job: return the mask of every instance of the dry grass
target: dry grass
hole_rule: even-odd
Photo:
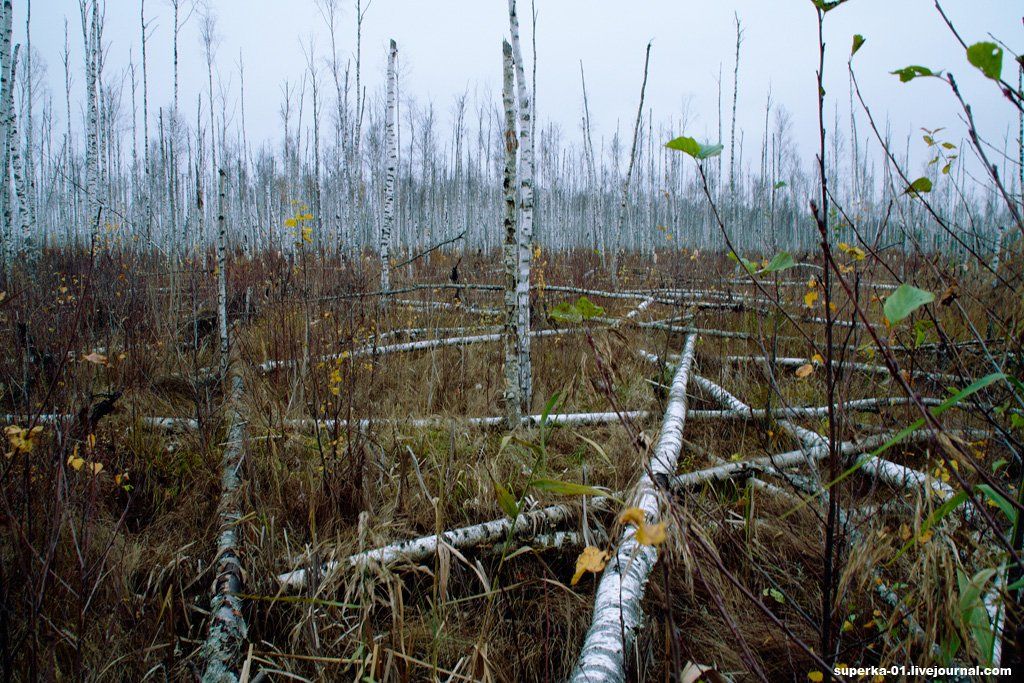
[[[319,356],[355,350],[389,329],[491,326],[500,321],[465,309],[501,305],[499,292],[425,289],[400,296],[455,305],[444,309],[379,308],[370,261],[304,260],[296,265],[270,256],[231,268],[237,338],[250,367],[245,373],[248,432],[242,523],[251,667],[320,681],[368,676],[373,680],[557,680],[567,675],[587,629],[595,582],[592,575],[569,587],[577,550],[532,549],[503,558],[520,546],[442,553],[421,564],[340,573],[297,595],[282,594],[274,577],[282,571],[395,541],[500,517],[493,481],[520,493],[531,473],[626,491],[642,471],[645,453],[622,424],[553,430],[542,462],[524,447],[501,447],[504,432],[469,427],[464,417],[501,414],[502,346],[489,344],[321,363]],[[196,378],[216,363],[213,278],[193,264],[174,277],[129,254],[109,254],[91,267],[80,255],[47,254],[38,286],[13,286],[3,306],[2,336],[15,351],[2,359],[4,412],[78,412],[103,392],[121,391],[116,412],[99,423],[94,446],[76,425],[47,429],[31,456],[4,459],[0,517],[5,667],[16,679],[183,680],[193,677],[206,621],[223,430],[221,388]],[[771,680],[804,680],[812,659],[717,568],[719,562],[802,640],[816,647],[821,608],[822,521],[816,504],[801,509],[738,481],[687,491],[674,501],[670,534],[645,597],[646,624],[639,636],[631,676],[662,680],[688,659],[744,679],[755,664]],[[907,533],[916,533],[937,502],[857,475],[834,489],[847,506],[904,499],[905,511],[862,518],[843,558],[836,627],[842,630],[840,660],[852,664],[940,661],[925,643],[962,642],[957,659],[978,661],[957,610],[957,569],[971,574],[995,562],[993,544],[962,525],[949,524],[893,561]],[[641,347],[666,357],[681,347],[681,334],[625,326],[534,341],[535,413],[557,392],[559,412],[623,410],[653,410],[637,427],[653,439],[660,425],[662,372],[634,352]],[[770,379],[759,364],[722,364],[722,355],[762,353],[761,342],[703,337],[698,345],[698,370],[755,407],[825,403],[823,368],[804,381],[783,367]],[[790,450],[795,442],[770,422],[687,423],[681,471],[711,466],[709,458],[740,459]],[[724,259],[695,263],[663,255],[655,271],[638,259],[625,259],[621,287],[722,287],[733,271]],[[811,357],[811,345],[779,314],[696,310],[694,325],[766,335],[778,330],[777,354]],[[547,257],[545,280],[601,288],[608,285],[592,256]],[[844,438],[905,425],[916,416],[912,407],[893,407],[843,420]],[[885,377],[850,374],[839,383],[844,399],[901,394]],[[915,639],[874,590],[878,575],[896,589],[928,637]],[[443,254],[396,275],[396,284],[445,281],[451,258]],[[374,418],[370,429],[304,430],[286,427],[285,418]],[[136,424],[143,414],[199,419],[199,431],[157,432]],[[895,461],[935,472],[942,460],[926,445],[889,453]],[[495,259],[468,257],[459,268],[477,281],[498,282]],[[949,372],[950,359],[921,350],[907,356],[914,367]],[[66,465],[75,446],[104,470],[93,478]],[[307,358],[299,368],[262,373],[251,366],[271,358]],[[943,418],[950,427],[986,426],[970,412],[952,411]],[[440,426],[418,429],[387,420],[412,416],[445,418]],[[640,319],[667,319],[689,311],[656,303]],[[961,317],[942,309],[944,330],[952,337],[965,334]],[[971,312],[991,293],[964,285],[962,299]],[[539,312],[575,295],[546,291],[534,303]],[[803,288],[781,289],[789,310],[800,311]],[[608,316],[622,316],[638,302],[606,300]],[[81,354],[102,346],[110,364],[82,363]],[[855,348],[870,341],[862,331],[839,341]],[[989,464],[1002,455],[994,440],[983,447]],[[982,370],[984,360],[963,351],[966,368]],[[921,382],[921,392],[942,397],[944,388]],[[820,344],[821,325],[801,325]],[[719,407],[694,394],[692,408]],[[54,304],[65,285],[76,299]],[[826,420],[803,420],[804,427],[823,430]],[[560,500],[533,492],[539,505]],[[521,439],[536,440],[536,430],[520,430]],[[580,437],[600,443],[605,458]],[[590,516],[609,529],[615,519]]]

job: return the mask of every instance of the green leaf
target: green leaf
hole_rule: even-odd
[[[922,193],[926,193],[931,192],[933,185],[932,181],[926,177],[920,177],[912,182],[903,193],[916,196]]]
[[[911,65],[900,69],[895,70],[890,73],[898,76],[901,82],[906,83],[918,77],[923,77],[938,76],[942,72],[934,72],[929,68],[918,65]]]
[[[581,439],[591,446],[608,466],[613,466],[613,462],[602,447],[593,440],[581,434],[575,434]]]
[[[762,274],[778,272],[795,266],[796,264],[791,254],[787,252],[780,252],[774,256],[766,267],[758,272]]]
[[[575,306],[569,302],[561,302],[550,311],[548,317],[555,320],[571,323],[577,323],[582,322],[582,316]]]
[[[851,53],[851,57],[856,54],[865,42],[865,38],[860,34],[854,34],[853,39]]]
[[[729,259],[741,264],[746,269],[748,273],[753,274],[757,272],[757,267],[755,263],[741,256],[736,255],[735,253],[730,251],[728,255]]]
[[[546,427],[548,423],[550,414],[561,399],[561,392],[554,392],[544,407],[541,417],[541,421],[540,423],[542,428]]]
[[[777,190],[786,187],[787,185],[786,181],[780,181],[782,180],[775,182],[772,189]]]
[[[885,317],[894,324],[904,319],[920,307],[933,301],[936,296],[932,293],[905,283],[899,286],[894,292],[887,297],[883,309]]]
[[[681,151],[695,158],[699,155],[701,145],[694,138],[682,136],[684,137],[678,137],[668,142],[665,146],[670,149]]]
[[[959,599],[959,609],[962,622],[974,637],[984,658],[985,665],[991,663],[995,639],[995,633],[982,597],[985,587],[997,572],[997,569],[982,569],[969,580],[963,571],[958,570],[957,575],[960,594]]]
[[[532,485],[536,489],[558,495],[575,496],[581,496],[585,495],[594,496],[605,496],[607,491],[596,487],[550,479],[541,479],[533,480]]]
[[[824,13],[826,13],[845,3],[848,0],[812,0],[813,5]]]
[[[586,296],[580,296],[576,303],[575,307],[583,320],[588,320],[597,317],[602,317],[605,313],[605,309],[593,303]]]
[[[497,482],[494,482],[494,488],[498,503],[503,512],[513,520],[519,515],[519,507],[515,498],[505,486]]]
[[[1001,76],[1003,49],[994,43],[990,42],[977,42],[966,49],[968,61],[982,72],[988,78],[998,81]]]
[[[593,303],[586,296],[581,296],[575,303],[563,302],[557,305],[549,314],[549,318],[566,322],[577,323],[605,315],[605,309]]]
[[[665,146],[670,149],[681,151],[696,159],[701,160],[716,156],[725,148],[722,144],[709,144],[701,143],[691,137],[684,137],[678,137],[668,142]]]
[[[1011,502],[989,485],[980,483],[977,487],[986,497],[1000,508],[1012,524],[1016,524],[1017,516],[1017,510]]]
[[[717,144],[701,144],[699,153],[697,159],[705,159],[719,155],[724,148],[723,144],[719,143]]]

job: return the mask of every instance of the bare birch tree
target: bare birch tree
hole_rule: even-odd
[[[506,281],[504,294],[505,314],[504,347],[505,405],[510,427],[518,426],[522,413],[522,399],[518,350],[521,345],[519,335],[517,294],[519,287],[519,270],[517,266],[517,242],[516,169],[517,139],[512,46],[507,41],[503,41],[503,101],[505,120],[504,146],[505,162],[503,181],[504,209],[504,230],[503,263]]]
[[[385,127],[387,163],[385,173],[385,192],[383,214],[380,236],[380,255],[381,267],[380,286],[382,291],[390,291],[390,252],[395,211],[395,189],[397,170],[397,148],[395,128],[396,88],[396,67],[398,51],[396,42],[392,39],[390,43],[387,73],[387,86]]]
[[[519,195],[520,216],[517,239],[518,257],[517,299],[520,387],[522,410],[527,413],[532,402],[532,367],[530,353],[530,274],[533,252],[534,197],[533,189],[534,159],[532,128],[533,111],[530,91],[527,87],[520,43],[518,18],[516,12],[516,0],[509,0],[510,33],[519,101],[519,144],[521,157],[520,162]]]

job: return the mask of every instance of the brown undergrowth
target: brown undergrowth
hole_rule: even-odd
[[[682,347],[681,332],[587,323],[585,332],[534,340],[534,414],[557,395],[556,412],[648,410],[652,416],[629,423],[552,428],[543,454],[502,441],[507,431],[473,428],[464,418],[502,415],[502,345],[494,343],[383,355],[356,351],[409,340],[399,331],[422,327],[421,339],[478,333],[501,323],[499,292],[449,288],[455,256],[437,253],[393,274],[396,289],[415,286],[382,309],[371,258],[271,256],[237,260],[230,270],[230,315],[247,364],[242,411],[248,422],[241,531],[246,576],[247,666],[276,680],[558,680],[567,676],[588,627],[596,577],[569,585],[579,547],[545,549],[528,542],[439,553],[427,561],[332,574],[298,594],[281,591],[276,574],[396,541],[502,517],[495,481],[536,507],[567,499],[525,488],[532,475],[626,492],[641,473],[659,428],[669,374],[635,353],[641,348],[667,359]],[[207,257],[170,272],[160,261],[126,253],[81,254],[45,253],[34,284],[17,272],[1,304],[3,412],[22,417],[8,423],[43,426],[31,449],[0,459],[0,546],[3,610],[1,657],[15,679],[186,680],[193,678],[206,622],[224,420],[216,366],[215,288]],[[672,501],[669,532],[645,598],[646,617],[629,670],[638,679],[663,679],[689,659],[739,679],[803,680],[818,667],[794,639],[814,646],[820,617],[823,507],[816,498],[802,506],[738,480],[679,491]],[[887,503],[886,509],[853,514],[845,530],[837,619],[843,663],[942,662],[933,642],[963,662],[979,655],[958,609],[958,570],[970,576],[991,565],[995,544],[967,524],[950,519],[929,532],[921,527],[940,502],[917,491],[896,489],[857,472],[832,490],[851,511]],[[801,279],[765,284],[793,316],[745,298],[765,295],[740,282],[726,258],[665,254],[654,268],[639,256],[624,258],[619,289],[667,288],[717,290],[731,305],[703,310],[686,304],[653,304],[638,321],[690,317],[685,326],[751,334],[750,340],[700,336],[696,369],[756,408],[824,404],[824,367],[810,362],[825,338]],[[797,443],[774,421],[688,421],[680,472],[791,450]],[[908,369],[984,374],[985,360],[968,346],[939,354],[928,349],[936,335],[926,326],[891,331],[893,342],[914,346],[901,357]],[[542,280],[600,290],[610,286],[596,256],[544,255]],[[906,426],[918,416],[913,407],[897,406],[844,415],[840,434],[846,440]],[[903,395],[894,381],[846,369],[840,381],[843,400]],[[894,448],[886,456],[943,480],[950,476],[933,443]],[[495,255],[466,255],[459,284],[501,282]],[[579,295],[541,288],[534,293],[534,330],[558,326],[544,314]],[[792,367],[725,362],[733,353],[807,358],[813,372],[800,378]],[[848,361],[877,362],[864,329],[836,334]],[[959,291],[962,304],[981,319],[990,291],[966,280]],[[946,427],[991,429],[973,410],[954,410],[942,416]],[[193,419],[199,429],[155,430],[139,421],[144,415]],[[616,515],[590,511],[592,541],[605,546]],[[971,440],[978,458],[994,466],[1003,455],[997,438]],[[621,318],[640,301],[593,297],[610,318]],[[946,336],[966,339],[962,318],[936,305]],[[318,430],[295,426],[301,420],[371,420],[365,429],[335,424]],[[914,378],[914,386],[925,396],[947,397],[949,384]],[[900,596],[904,606],[896,610],[877,595],[880,581]],[[691,386],[691,409],[720,408]],[[295,365],[264,372],[256,366],[271,359],[295,359]],[[802,426],[826,434],[827,419],[797,419]],[[429,428],[401,423],[409,417],[438,417]],[[764,477],[793,496],[808,496],[787,482]],[[114,409],[93,421],[93,409],[106,399]],[[520,429],[519,438],[536,443],[537,429]],[[838,299],[839,315],[851,320],[849,303]],[[38,418],[52,412],[71,416],[53,423]]]

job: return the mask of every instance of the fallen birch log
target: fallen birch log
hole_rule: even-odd
[[[592,622],[570,680],[575,682],[592,681],[621,681],[625,679],[625,659],[641,617],[641,601],[648,577],[657,559],[657,548],[640,544],[636,537],[637,527],[630,525],[624,529],[613,557],[604,568],[597,588]],[[694,356],[696,334],[686,339],[681,360],[673,379],[661,431],[649,465],[637,485],[633,504],[641,510],[649,522],[654,523],[661,517],[661,494],[654,478],[671,477],[675,471],[681,446],[686,414],[686,392]]]
[[[191,418],[145,416],[137,418],[139,423],[148,427],[170,431],[192,431],[198,429],[198,420]],[[6,414],[0,416],[0,423],[9,424],[18,424],[27,423],[33,420],[37,423],[50,424],[69,423],[77,419],[76,415],[47,413],[33,416]]]
[[[797,406],[783,407],[770,410],[749,408],[745,410],[690,410],[690,417],[694,419],[718,419],[725,420],[760,419],[813,418],[828,415],[829,405],[819,406],[801,407]],[[842,404],[842,409],[848,411],[871,412],[876,411],[880,408],[908,405],[914,403],[907,397],[883,397],[849,400]],[[930,398],[922,398],[922,404],[928,406],[936,406],[941,404],[940,399]]]
[[[398,425],[416,428],[426,428],[446,425],[455,422],[473,427],[490,428],[499,428],[507,426],[509,420],[503,416],[493,416],[462,418],[433,416],[420,418],[389,418],[352,420],[351,424],[361,430],[365,431],[375,424]],[[605,424],[617,422],[623,419],[644,419],[650,416],[650,411],[627,411],[621,413],[609,412],[550,414],[546,417],[548,425],[575,426]],[[284,424],[291,427],[324,429],[347,428],[351,422],[347,420],[304,418],[284,420]],[[521,427],[536,427],[540,425],[544,415],[536,414],[521,417]]]
[[[499,341],[502,337],[501,333],[486,334],[423,340],[395,344],[383,346],[375,345],[364,346],[351,352],[344,352],[322,356],[312,362],[332,362],[340,359],[401,353],[455,346],[462,346]],[[279,369],[295,367],[301,362],[293,359],[265,361],[256,367],[262,372],[269,372]],[[530,332],[530,337],[541,337],[556,336],[581,332],[583,328],[555,328]]]
[[[221,495],[217,512],[220,527],[214,564],[216,574],[210,604],[210,619],[207,637],[202,649],[205,662],[202,683],[234,683],[238,680],[237,665],[241,658],[248,629],[242,611],[242,600],[239,596],[242,590],[243,576],[237,527],[242,517],[241,506],[241,477],[239,472],[244,461],[245,423],[238,408],[245,387],[236,362],[230,373],[231,389],[226,410],[229,425],[221,463]]]
[[[832,360],[834,365],[867,373],[890,375],[889,369],[884,366],[857,362]],[[957,383],[963,381],[958,376],[941,373],[935,373],[918,370],[914,370],[910,373],[912,377],[918,377],[942,382]],[[766,364],[770,361],[764,356],[731,355],[722,357],[723,362],[739,363],[744,362],[755,362]],[[799,367],[812,362],[808,360],[794,357],[778,357],[773,360],[776,365],[788,367]]]
[[[490,543],[495,543],[509,538],[519,540],[533,537],[575,515],[577,507],[566,504],[550,506],[518,515],[514,520],[508,517],[446,531],[440,535],[432,535],[410,540],[401,541],[325,563],[316,572],[320,577],[329,576],[342,568],[364,567],[375,564],[385,566],[400,562],[415,563],[433,556],[442,543],[458,549],[464,549]],[[311,576],[310,569],[300,568],[279,575],[277,579],[285,589],[294,590],[307,585]],[[601,497],[590,500],[590,505],[599,508],[610,504],[609,499]]]
[[[441,310],[455,310],[473,314],[486,315],[496,315],[500,313],[499,309],[489,308],[481,308],[470,305],[465,305],[449,302],[427,301],[401,300],[395,300],[393,303],[398,306],[424,311]]]

